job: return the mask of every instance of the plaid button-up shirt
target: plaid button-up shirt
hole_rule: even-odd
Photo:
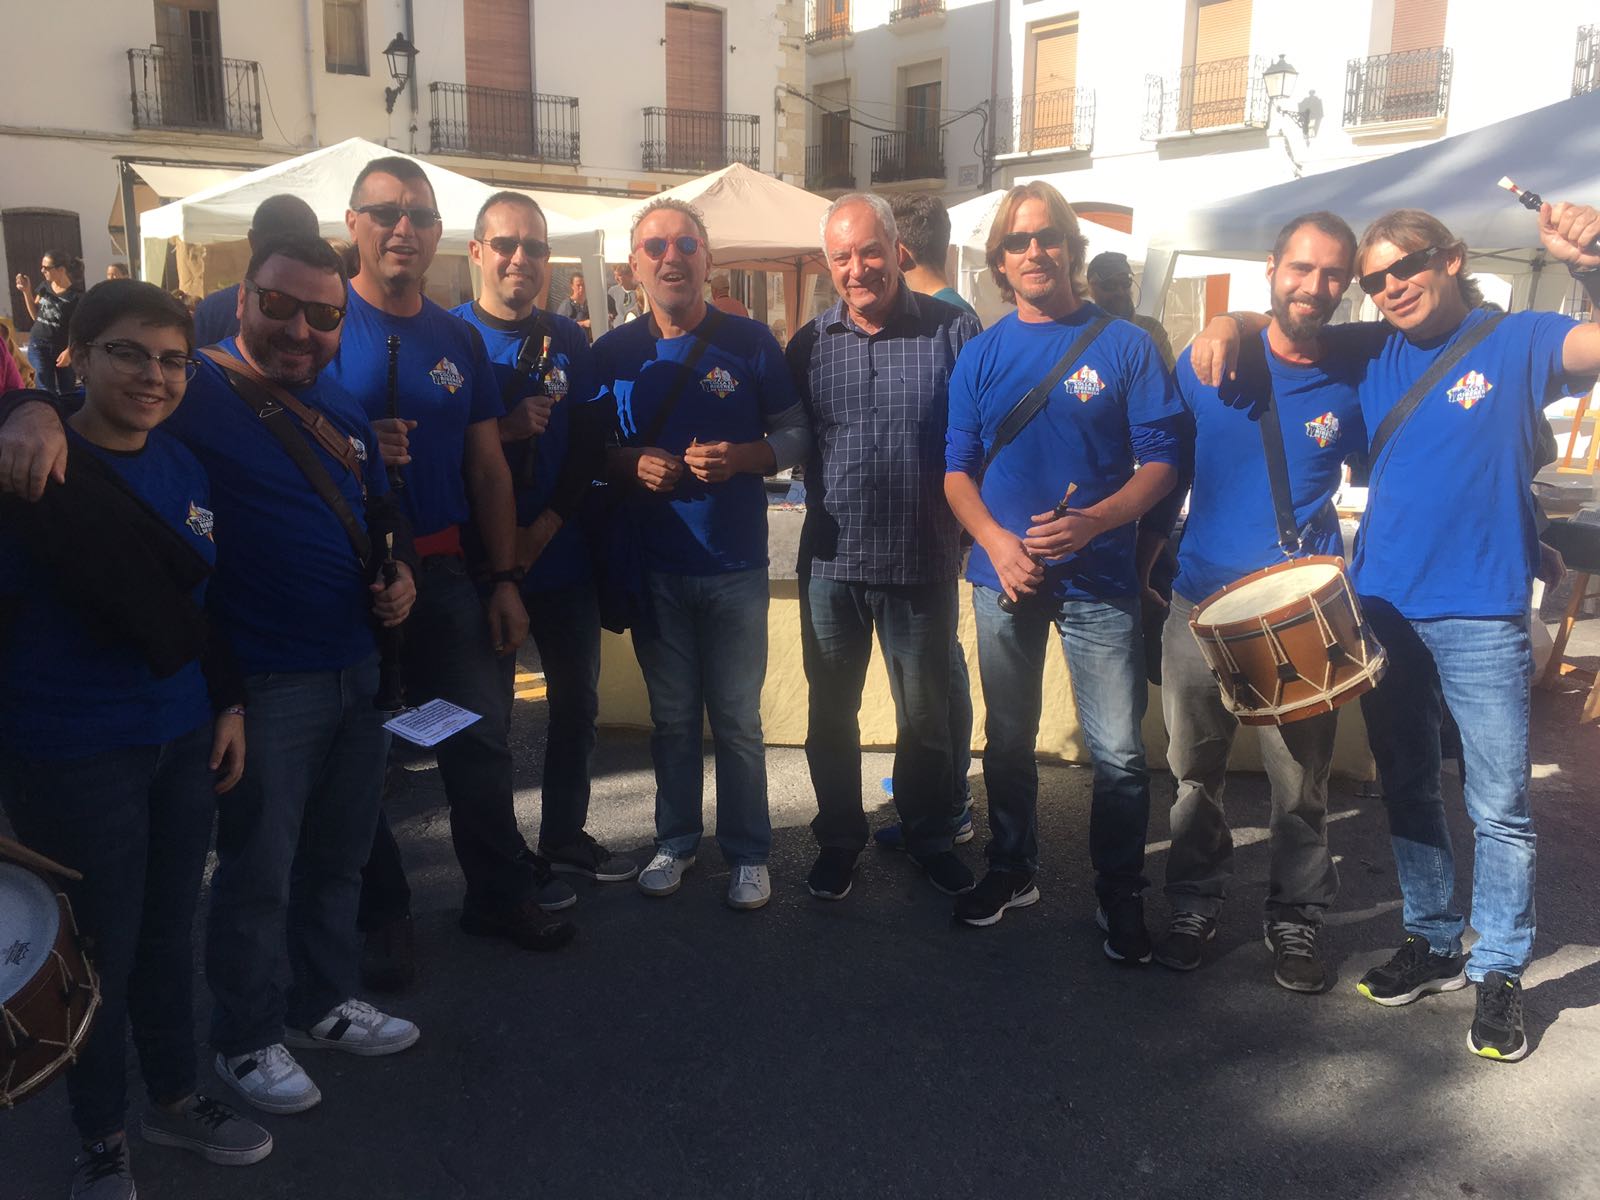
[[[852,320],[841,301],[800,329],[786,354],[814,434],[814,449],[805,474],[807,512],[800,545],[798,572],[835,580],[883,585],[936,583],[956,578],[960,564],[959,528],[943,492],[948,379],[959,351],[982,330],[975,316],[944,302],[913,293],[902,281],[894,308],[881,332],[869,335]]]

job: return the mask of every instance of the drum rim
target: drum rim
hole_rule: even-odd
[[[1286,560],[1243,576],[1213,593],[1197,604],[1190,615],[1189,624],[1197,637],[1221,636],[1223,640],[1234,640],[1247,635],[1259,636],[1263,620],[1275,628],[1289,628],[1313,616],[1309,611],[1290,615],[1291,611],[1335,584],[1341,592],[1349,585],[1345,561],[1341,556],[1318,555]],[[1206,609],[1245,583],[1309,565],[1334,565],[1339,573],[1316,589],[1266,612],[1224,622],[1201,622]],[[1350,587],[1350,595],[1354,598],[1354,588]]]

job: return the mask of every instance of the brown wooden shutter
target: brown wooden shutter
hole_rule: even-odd
[[[1200,0],[1197,8],[1195,46],[1192,63],[1199,64],[1248,56],[1250,52],[1251,0]]]
[[[1033,92],[1040,93],[1075,87],[1078,29],[1078,21],[1075,17],[1068,20],[1036,28],[1034,34],[1034,61]]]
[[[1391,53],[1439,47],[1444,45],[1447,5],[1447,0],[1395,0],[1395,6],[1390,49]]]
[[[669,3],[666,7],[666,101],[669,108],[719,113],[723,110],[723,76],[724,60],[723,15],[721,10]]]
[[[468,86],[532,92],[531,35],[529,0],[465,0],[464,16],[466,80]]]
[[[1024,100],[1016,149],[1026,151],[1072,145],[1075,119],[1075,86],[1078,31],[1078,17],[1038,25],[1031,29],[1028,51],[1030,97]]]
[[[1244,120],[1247,94],[1250,82],[1250,38],[1251,0],[1197,0],[1192,78],[1185,80],[1182,108],[1189,114],[1183,127],[1197,129],[1239,124]]]

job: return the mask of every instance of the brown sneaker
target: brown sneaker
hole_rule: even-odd
[[[524,949],[543,951],[556,950],[572,941],[578,929],[570,922],[552,915],[541,908],[536,897],[530,897],[517,904],[508,906],[488,906],[469,902],[463,906],[459,923],[463,931],[473,936],[500,937]]]
[[[412,983],[415,977],[414,934],[412,918],[408,915],[366,933],[360,964],[360,976],[363,987],[373,992],[390,993],[402,991]]]

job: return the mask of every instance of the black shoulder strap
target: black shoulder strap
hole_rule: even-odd
[[[1015,405],[1000,422],[978,475],[980,481],[1000,451],[1018,436],[1022,430],[1045,406],[1052,390],[1083,355],[1113,319],[1109,314],[1103,314],[1088,325],[1046,376]]]
[[[1495,313],[1461,336],[1410,389],[1384,418],[1369,444],[1368,459],[1372,477],[1376,476],[1380,467],[1380,454],[1392,438],[1407,421],[1434,386],[1468,353],[1496,328],[1505,314]]]
[[[687,384],[692,376],[693,369],[709,345],[709,335],[723,316],[720,309],[708,304],[706,316],[697,330],[695,343],[688,356],[682,363],[683,370],[679,374],[647,430],[640,444],[648,446],[654,445],[661,435]]]
[[[267,390],[250,377],[213,358],[225,373],[234,390],[276,438],[318,495],[338,518],[363,569],[370,563],[372,551],[371,540],[342,493],[288,412]]]
[[[1240,350],[1240,375],[1249,374],[1249,381],[1262,390],[1259,424],[1279,544],[1285,553],[1292,556],[1299,553],[1301,546],[1300,530],[1295,515],[1285,447],[1266,350],[1259,336],[1245,341]]]

